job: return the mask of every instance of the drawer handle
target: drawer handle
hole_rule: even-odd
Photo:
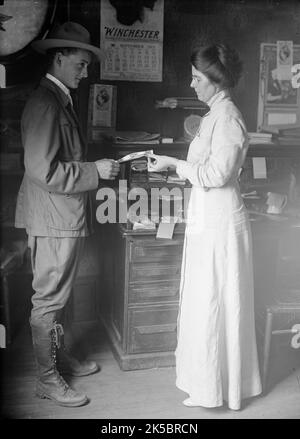
[[[176,330],[176,324],[161,324],[163,325],[158,325],[144,326],[136,327],[136,329],[141,335],[148,334],[160,333],[167,332],[175,332]]]

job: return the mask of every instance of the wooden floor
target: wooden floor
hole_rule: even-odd
[[[174,367],[122,372],[113,356],[103,330],[100,326],[86,327],[79,332],[79,337],[89,343],[89,357],[96,360],[101,366],[101,371],[91,376],[69,380],[73,387],[87,394],[91,400],[87,405],[79,408],[70,408],[60,407],[48,400],[41,400],[34,396],[35,368],[31,344],[29,325],[25,323],[9,348],[1,349],[2,376],[2,417],[14,419],[28,418],[37,419],[109,419],[261,419],[300,419],[300,349],[296,350],[284,347],[273,349],[270,370],[270,390],[266,396],[261,396],[245,401],[241,411],[231,411],[225,406],[217,409],[189,408],[183,406],[182,402],[186,395],[175,387],[175,372]]]

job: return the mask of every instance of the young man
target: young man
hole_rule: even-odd
[[[100,179],[114,179],[119,171],[119,164],[113,160],[105,159],[94,162],[86,162],[86,146],[73,105],[69,89],[76,89],[82,79],[88,76],[87,69],[93,54],[100,60],[103,56],[102,50],[91,45],[89,32],[78,23],[68,22],[56,28],[48,38],[33,43],[33,49],[48,55],[48,72],[27,102],[22,116],[21,125],[24,154],[25,173],[18,197],[16,212],[16,227],[26,228],[31,255],[33,278],[32,312],[30,320],[34,351],[38,367],[38,377],[36,391],[37,396],[50,399],[60,405],[73,407],[85,404],[88,400],[86,396],[76,392],[68,386],[59,372],[65,372],[71,375],[84,376],[98,371],[97,363],[89,361],[80,362],[69,354],[64,345],[62,335],[64,330],[58,321],[71,293],[85,237],[89,235],[91,228],[91,217],[89,191],[96,189]]]

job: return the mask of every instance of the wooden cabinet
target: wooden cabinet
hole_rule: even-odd
[[[103,269],[104,277],[103,281],[105,293],[102,298],[100,309],[100,315],[108,332],[114,353],[122,370],[128,370],[173,365],[175,360],[174,354],[177,338],[176,332],[178,308],[180,276],[183,240],[183,233],[176,234],[172,240],[164,239],[156,239],[154,232],[129,231],[119,225],[103,225],[100,237],[100,244],[105,259]]]

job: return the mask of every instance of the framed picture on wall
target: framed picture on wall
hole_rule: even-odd
[[[293,87],[291,66],[296,64],[300,64],[300,45],[295,45],[291,42],[278,41],[277,44],[262,43],[260,49],[260,65],[259,86],[258,107],[257,132],[265,131],[277,133],[281,130],[286,130],[295,129],[300,127],[300,88]]]

